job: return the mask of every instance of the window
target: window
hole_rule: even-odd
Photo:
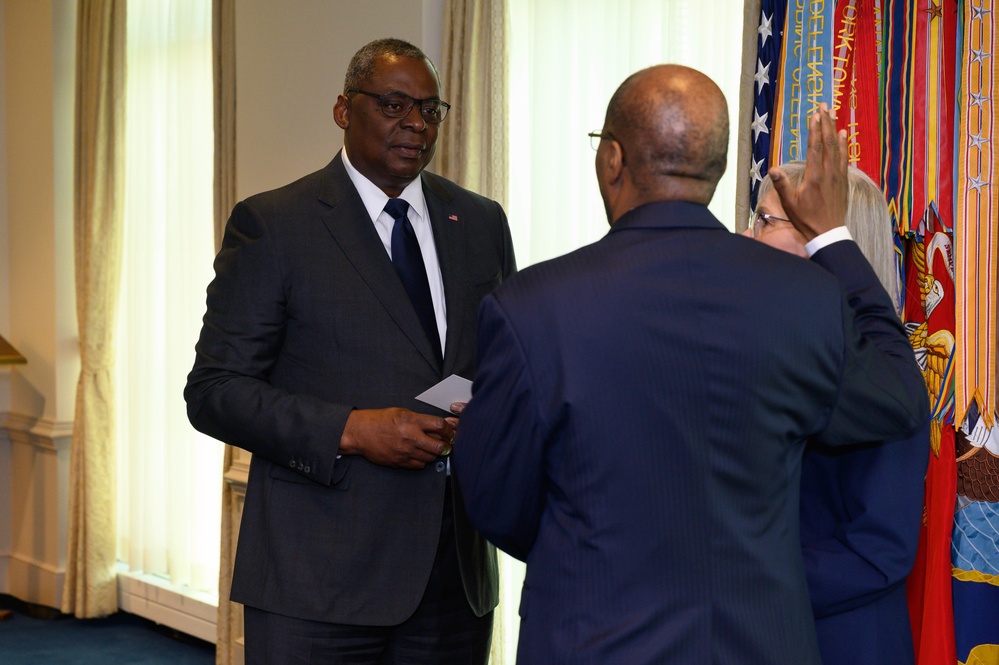
[[[118,557],[130,570],[169,578],[171,583],[215,595],[218,587],[222,444],[195,431],[187,421],[182,392],[193,358],[214,252],[213,217],[213,106],[211,0],[141,0],[128,3],[127,14],[125,230],[117,357]]]
[[[511,199],[508,212],[520,267],[557,256],[601,238],[608,228],[594,173],[594,154],[585,134],[602,127],[607,104],[618,85],[631,73],[654,64],[669,63],[684,64],[704,72],[716,82],[727,97],[731,128],[737,126],[743,16],[741,5],[734,12],[731,0],[510,0],[510,170]],[[734,228],[736,177],[736,135],[729,140],[728,167],[709,208],[728,227]]]

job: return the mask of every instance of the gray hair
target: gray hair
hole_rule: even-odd
[[[875,182],[857,167],[850,166],[848,171],[849,199],[845,224],[862,252],[871,264],[885,289],[891,297],[897,312],[900,311],[900,296],[898,266],[893,240],[891,219],[883,192]],[[805,162],[795,161],[779,165],[795,188],[803,181]],[[760,184],[758,201],[773,188],[772,181],[768,174]]]
[[[357,51],[349,63],[344,82],[344,95],[349,90],[362,88],[373,73],[376,59],[385,56],[403,57],[423,60],[428,63],[440,86],[440,77],[437,68],[421,49],[406,41],[394,38],[384,38],[370,42]]]

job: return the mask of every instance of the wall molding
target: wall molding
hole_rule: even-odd
[[[61,608],[64,582],[68,526],[68,496],[69,462],[73,425],[73,421],[57,421],[7,412],[0,414],[0,464],[0,477],[5,481],[0,498],[0,513],[10,517],[0,521],[0,591],[28,603],[55,608]]]
[[[74,421],[56,421],[19,414],[11,413],[3,413],[0,422],[7,433],[12,442],[29,444],[42,449],[56,451],[60,444],[67,444],[71,441],[74,425]]]

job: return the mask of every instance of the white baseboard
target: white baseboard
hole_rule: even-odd
[[[118,604],[120,609],[201,639],[212,644],[217,643],[217,598],[208,594],[193,591],[185,587],[176,586],[156,576],[138,573],[118,572]]]
[[[6,588],[2,591],[22,601],[58,609],[61,605],[65,570],[14,553],[0,552],[0,571],[5,572]]]

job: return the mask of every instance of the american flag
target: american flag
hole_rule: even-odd
[[[768,172],[771,147],[771,129],[773,125],[775,86],[778,79],[785,22],[786,0],[762,0],[759,27],[756,71],[754,77],[754,105],[752,127],[753,148],[752,161],[750,167],[750,196],[751,210],[756,208],[759,184]]]

